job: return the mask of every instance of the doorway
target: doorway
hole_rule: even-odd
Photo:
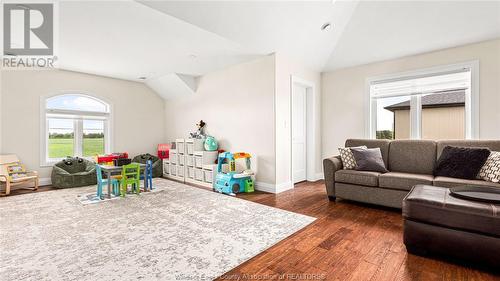
[[[291,125],[292,131],[291,136],[292,144],[291,142],[292,154],[292,183],[295,184],[299,182],[306,181],[307,177],[307,102],[307,97],[308,87],[300,83],[292,83],[291,106]]]

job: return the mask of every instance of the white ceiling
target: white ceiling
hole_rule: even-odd
[[[85,1],[67,1],[59,3],[59,60],[58,64],[60,68],[126,79],[135,80],[140,77],[154,78],[173,73],[179,73],[197,76],[230,65],[253,59],[261,55],[235,42],[217,35],[171,16],[162,13],[133,1],[107,1],[103,2]]]
[[[140,1],[141,3],[164,13],[170,15],[248,47],[259,53],[266,53],[279,52],[296,60],[317,71],[321,71],[335,46],[357,5],[358,1],[338,1],[334,2],[328,1],[193,1]],[[334,26],[328,31],[322,31],[321,26],[329,21]]]
[[[279,52],[317,71],[326,71],[405,56],[500,37],[500,2],[460,1],[456,2],[398,1],[291,1],[139,1],[59,1],[59,68],[138,81],[138,77],[147,77],[146,83],[171,80],[184,81],[180,79],[166,79],[161,77],[177,74],[196,76],[275,52]],[[333,28],[327,31],[321,31],[320,27],[327,22],[333,23]]]
[[[330,71],[336,69],[396,58],[492,39],[500,37],[500,1],[389,1],[385,2],[366,1],[359,3],[356,10],[326,65],[323,71]]]

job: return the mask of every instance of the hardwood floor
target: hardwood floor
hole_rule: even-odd
[[[332,202],[327,200],[323,181],[312,183],[301,183],[291,190],[277,195],[259,192],[238,195],[239,198],[318,218],[310,225],[222,276],[217,280],[278,280],[282,279],[305,280],[451,280],[500,280],[499,276],[490,271],[485,271],[440,260],[407,254],[402,239],[402,218],[399,210],[390,209],[344,201]],[[11,195],[34,192],[27,190],[14,190]],[[51,186],[39,187],[39,192],[54,190]]]
[[[308,280],[500,280],[499,276],[491,272],[479,270],[445,261],[407,254],[402,238],[402,218],[400,210],[377,207],[344,201],[332,202],[328,201],[323,182],[301,183],[292,190],[277,195],[265,193],[239,194],[239,198],[314,217],[318,219],[302,230],[227,273],[217,280],[276,280],[280,277],[287,279]]]

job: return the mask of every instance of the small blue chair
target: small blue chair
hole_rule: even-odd
[[[108,184],[108,181],[111,180],[111,184],[113,188],[113,191],[112,191],[114,195],[118,196],[120,191],[119,192],[120,181],[117,179],[112,178],[110,179],[103,179],[102,175],[102,171],[100,165],[96,164],[97,184],[97,196],[102,199],[103,197],[103,186]]]
[[[145,191],[154,189],[153,188],[152,180],[153,176],[153,164],[152,160],[147,160],[146,165],[146,177],[147,188],[145,184],[145,188],[144,186]],[[142,172],[139,179],[144,180],[144,175]]]

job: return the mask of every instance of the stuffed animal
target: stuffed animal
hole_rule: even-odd
[[[197,130],[196,132],[192,133],[190,133],[191,138],[196,139],[203,139],[207,137],[207,136],[204,132],[204,126],[207,124],[202,120],[200,120],[196,125],[198,129]]]

